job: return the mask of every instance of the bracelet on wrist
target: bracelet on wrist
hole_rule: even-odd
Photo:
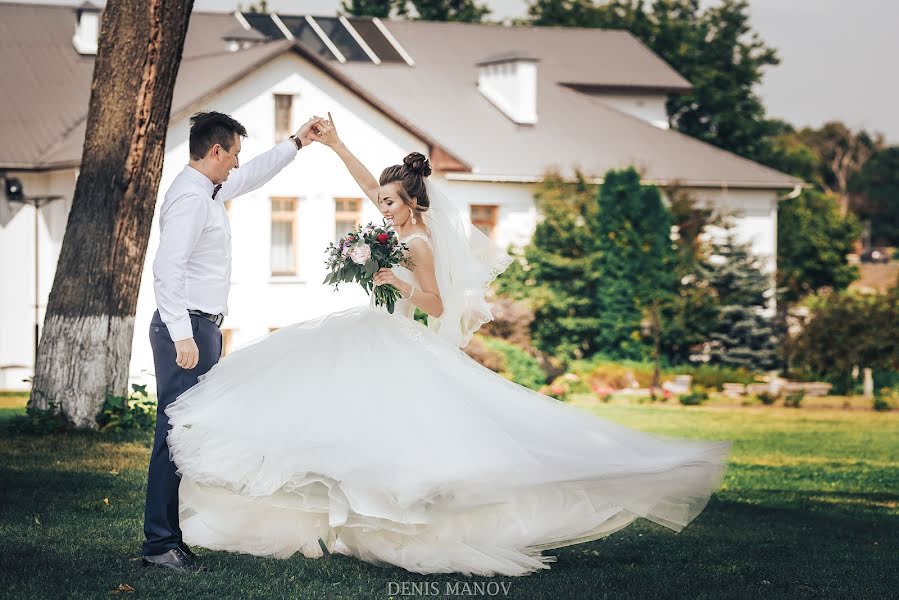
[[[302,142],[296,135],[292,135],[288,138],[293,141],[295,145],[297,150],[300,150],[303,146]]]

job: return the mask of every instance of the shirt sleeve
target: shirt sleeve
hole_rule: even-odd
[[[186,299],[186,280],[187,262],[206,224],[208,213],[212,200],[196,193],[186,193],[173,199],[160,216],[160,238],[159,247],[153,264],[154,290],[158,309],[162,320],[166,324],[173,342],[194,337]]]
[[[291,162],[295,158],[298,151],[293,141],[288,139],[279,143],[269,150],[230,172],[229,177],[223,184],[215,198],[225,201],[230,200],[259,188],[267,182]]]

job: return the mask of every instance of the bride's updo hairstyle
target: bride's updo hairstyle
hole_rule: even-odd
[[[404,157],[403,164],[386,167],[380,175],[379,184],[384,185],[396,182],[400,183],[398,187],[400,197],[409,208],[417,212],[426,212],[430,205],[424,180],[432,173],[428,159],[422,153],[413,152]]]

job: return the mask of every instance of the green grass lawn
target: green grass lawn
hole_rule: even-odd
[[[21,399],[1,398],[0,407],[0,596],[17,599],[44,598],[388,598],[389,582],[437,582],[438,595],[431,586],[431,597],[445,597],[446,586],[505,581],[511,598],[885,598],[897,595],[896,559],[899,542],[899,412],[791,409],[774,407],[736,408],[600,405],[583,408],[614,421],[658,434],[734,441],[726,482],[697,520],[679,535],[644,520],[600,541],[552,551],[559,557],[551,570],[523,578],[468,578],[453,575],[421,576],[395,568],[384,569],[342,556],[310,561],[299,556],[285,561],[199,551],[210,573],[188,574],[142,568],[139,559],[149,434],[68,434],[40,438],[8,432],[4,421],[23,412]],[[136,591],[114,592],[123,583]]]

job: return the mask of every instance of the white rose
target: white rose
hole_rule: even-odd
[[[371,249],[367,244],[361,243],[362,244],[357,244],[352,247],[349,253],[351,260],[357,264],[362,265],[371,258]]]

